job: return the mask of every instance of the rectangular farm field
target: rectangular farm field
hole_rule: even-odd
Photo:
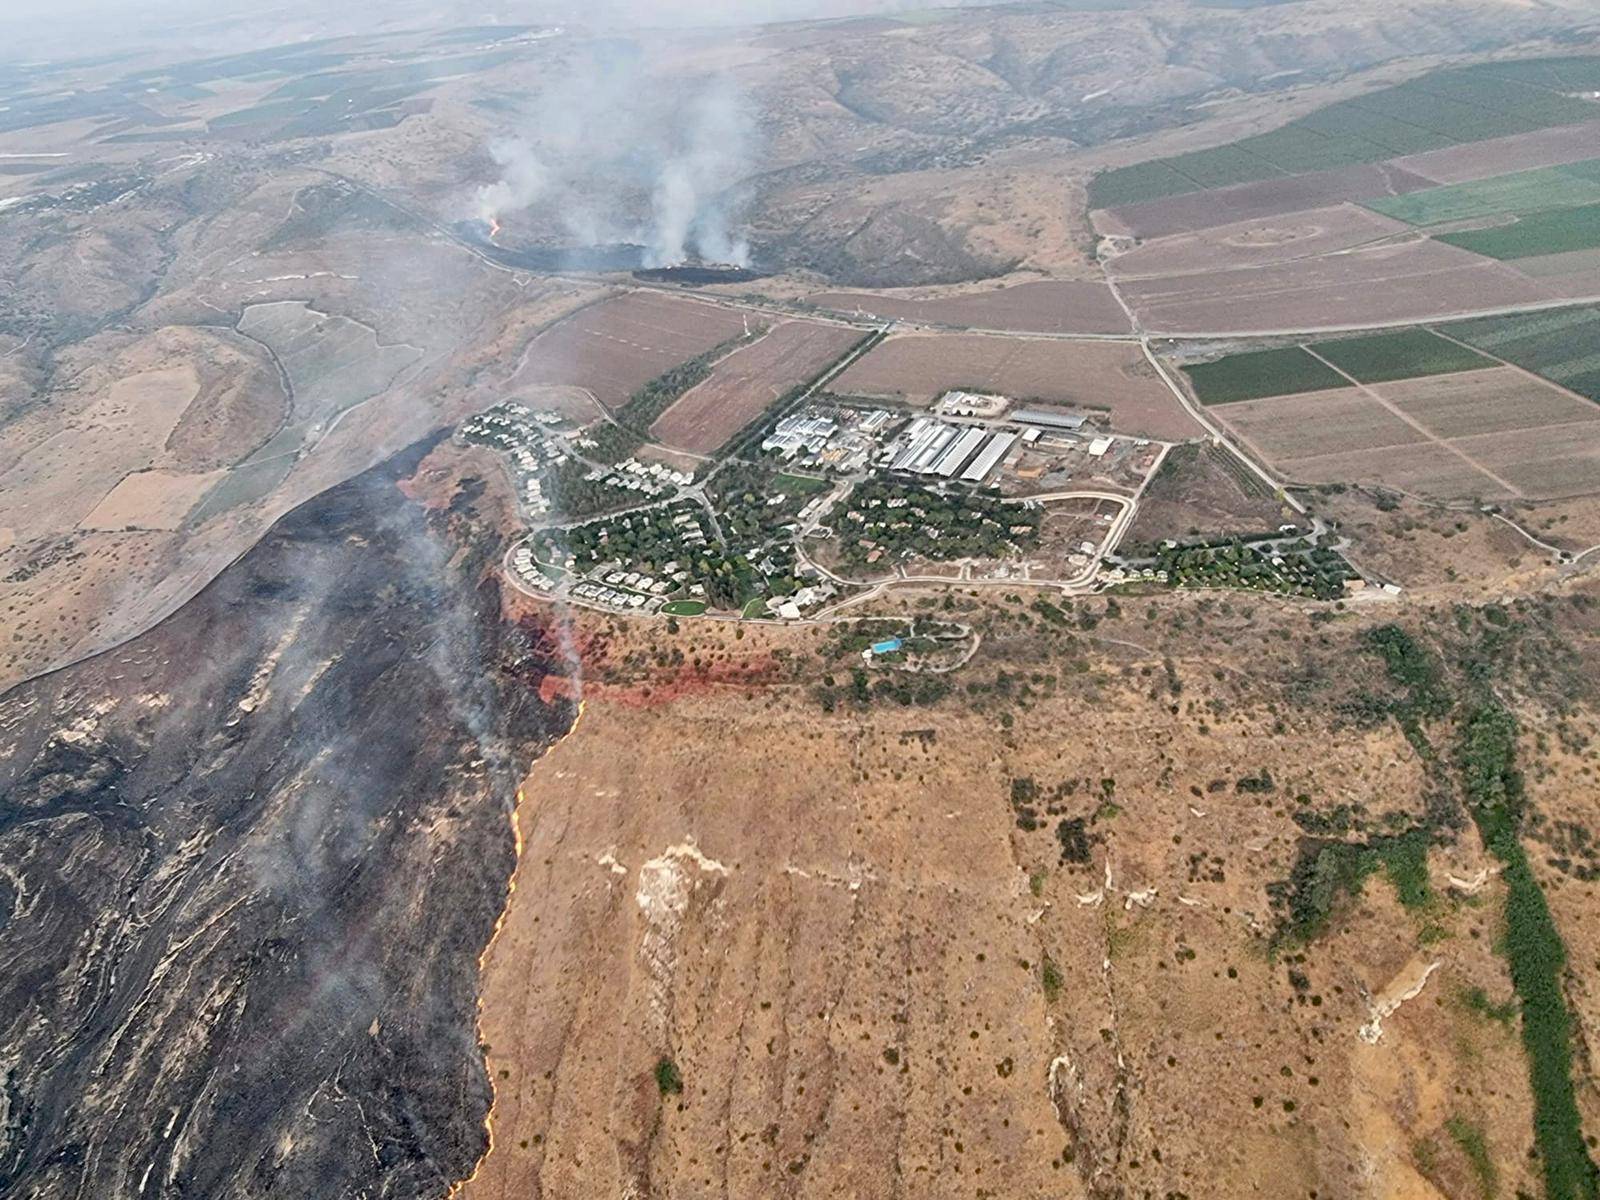
[[[1478,254],[1497,259],[1515,259],[1567,253],[1600,247],[1600,203],[1519,215],[1514,223],[1483,229],[1436,235],[1437,239]]]
[[[1229,355],[1219,360],[1184,367],[1202,404],[1211,405],[1348,387],[1350,383],[1329,367],[1298,346]]]
[[[530,345],[523,364],[513,378],[512,386],[561,384],[583,387],[608,409],[615,412],[636,391],[666,371],[742,334],[746,317],[735,310],[648,292],[637,292],[589,306],[537,336]]]
[[[1502,317],[1483,318],[1440,326],[1444,333],[1551,380],[1591,400],[1600,402],[1600,308],[1590,306]]]
[[[1396,332],[1347,338],[1313,344],[1311,348],[1318,355],[1362,383],[1374,383],[1482,369],[1496,365],[1492,359],[1424,329],[1409,329]]]
[[[1600,202],[1600,174],[1592,161],[1540,168],[1421,190],[1398,196],[1369,199],[1364,204],[1375,212],[1418,226],[1432,226],[1505,214],[1522,215]]]
[[[651,428],[652,435],[668,445],[702,455],[717,450],[788,391],[805,384],[841,357],[863,336],[857,329],[791,320],[780,325],[758,341],[733,352],[714,367],[710,376],[673,402]]]

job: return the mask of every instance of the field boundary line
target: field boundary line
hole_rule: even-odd
[[[1186,412],[1209,434],[1213,442],[1228,451],[1269,488],[1275,497],[1288,504],[1303,516],[1307,511],[1304,504],[1291,494],[1287,482],[1276,479],[1266,467],[1258,463],[1239,446],[1219,424],[1215,424],[1203,411],[1203,407],[1191,401],[1188,395],[1172,377],[1153,350],[1148,337],[1140,337],[1140,344],[1146,358]]]
[[[1422,327],[1442,339],[1482,355],[1535,381],[1557,392],[1578,400],[1588,406],[1600,407],[1595,400],[1569,389],[1557,381],[1504,358],[1490,350],[1467,343],[1441,330],[1430,325]]]
[[[1372,386],[1363,383],[1315,350],[1311,345],[1302,344],[1301,349],[1346,379],[1361,392],[1378,403],[1386,410],[1423,435],[1426,440],[1440,446],[1466,463],[1481,474],[1503,487],[1516,499],[1528,499],[1524,492],[1445,439],[1439,436],[1388,400]]]

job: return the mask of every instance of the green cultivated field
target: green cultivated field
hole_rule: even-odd
[[[1600,247],[1600,203],[1520,216],[1513,224],[1486,229],[1436,235],[1437,240],[1495,259],[1517,259]]]
[[[1311,349],[1362,383],[1374,383],[1487,368],[1497,365],[1493,360],[1424,329],[1409,329],[1395,332],[1348,338],[1314,344]]]
[[[1590,306],[1504,317],[1485,318],[1439,326],[1444,333],[1554,381],[1596,402],[1600,402],[1600,308]]]
[[[1281,128],[1227,145],[1103,172],[1090,182],[1089,207],[1105,208],[1257,180],[1380,161],[1428,150],[1596,119],[1596,107],[1567,93],[1600,89],[1600,56],[1484,64],[1435,72],[1420,79],[1331,105]]]
[[[1366,201],[1365,208],[1420,227],[1501,215],[1521,215],[1600,202],[1600,159],[1570,165],[1523,171]]]
[[[1273,396],[1353,386],[1348,381],[1298,346],[1231,355],[1216,361],[1184,367],[1202,404],[1213,405]]]

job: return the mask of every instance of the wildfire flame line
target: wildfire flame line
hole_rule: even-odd
[[[510,814],[514,853],[513,867],[508,877],[504,899],[490,936],[478,958],[479,985],[477,1003],[477,1028],[479,1045],[483,1044],[483,977],[490,954],[504,926],[510,907],[524,846],[519,817],[524,799],[524,787],[518,787]],[[468,1176],[451,1186],[446,1197],[456,1197],[475,1180],[494,1149],[494,1111],[498,1096],[493,1073],[485,1066],[492,1095],[484,1123],[486,1146]],[[529,773],[555,749],[575,733],[584,713],[586,701],[579,701],[572,726],[529,767]]]
[[[497,239],[501,231],[501,225],[496,216],[491,216],[488,223],[489,231],[489,240],[493,241]]]

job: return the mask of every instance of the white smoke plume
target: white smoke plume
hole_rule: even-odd
[[[532,222],[539,236],[575,248],[627,242],[642,245],[646,266],[671,266],[693,258],[747,266],[750,253],[747,240],[736,231],[743,196],[740,185],[756,155],[756,126],[742,92],[726,77],[686,81],[655,76],[634,44],[600,39],[576,49],[546,74],[544,84],[516,120],[516,132],[489,144],[499,177],[470,191],[463,206],[465,217],[481,223],[538,208]]]
[[[745,266],[749,260],[748,242],[731,234],[725,198],[738,182],[747,157],[753,125],[732,88],[719,82],[693,99],[685,113],[682,149],[662,163],[652,198],[652,225],[647,246],[647,266],[666,266],[684,261],[693,251],[706,260]]]

